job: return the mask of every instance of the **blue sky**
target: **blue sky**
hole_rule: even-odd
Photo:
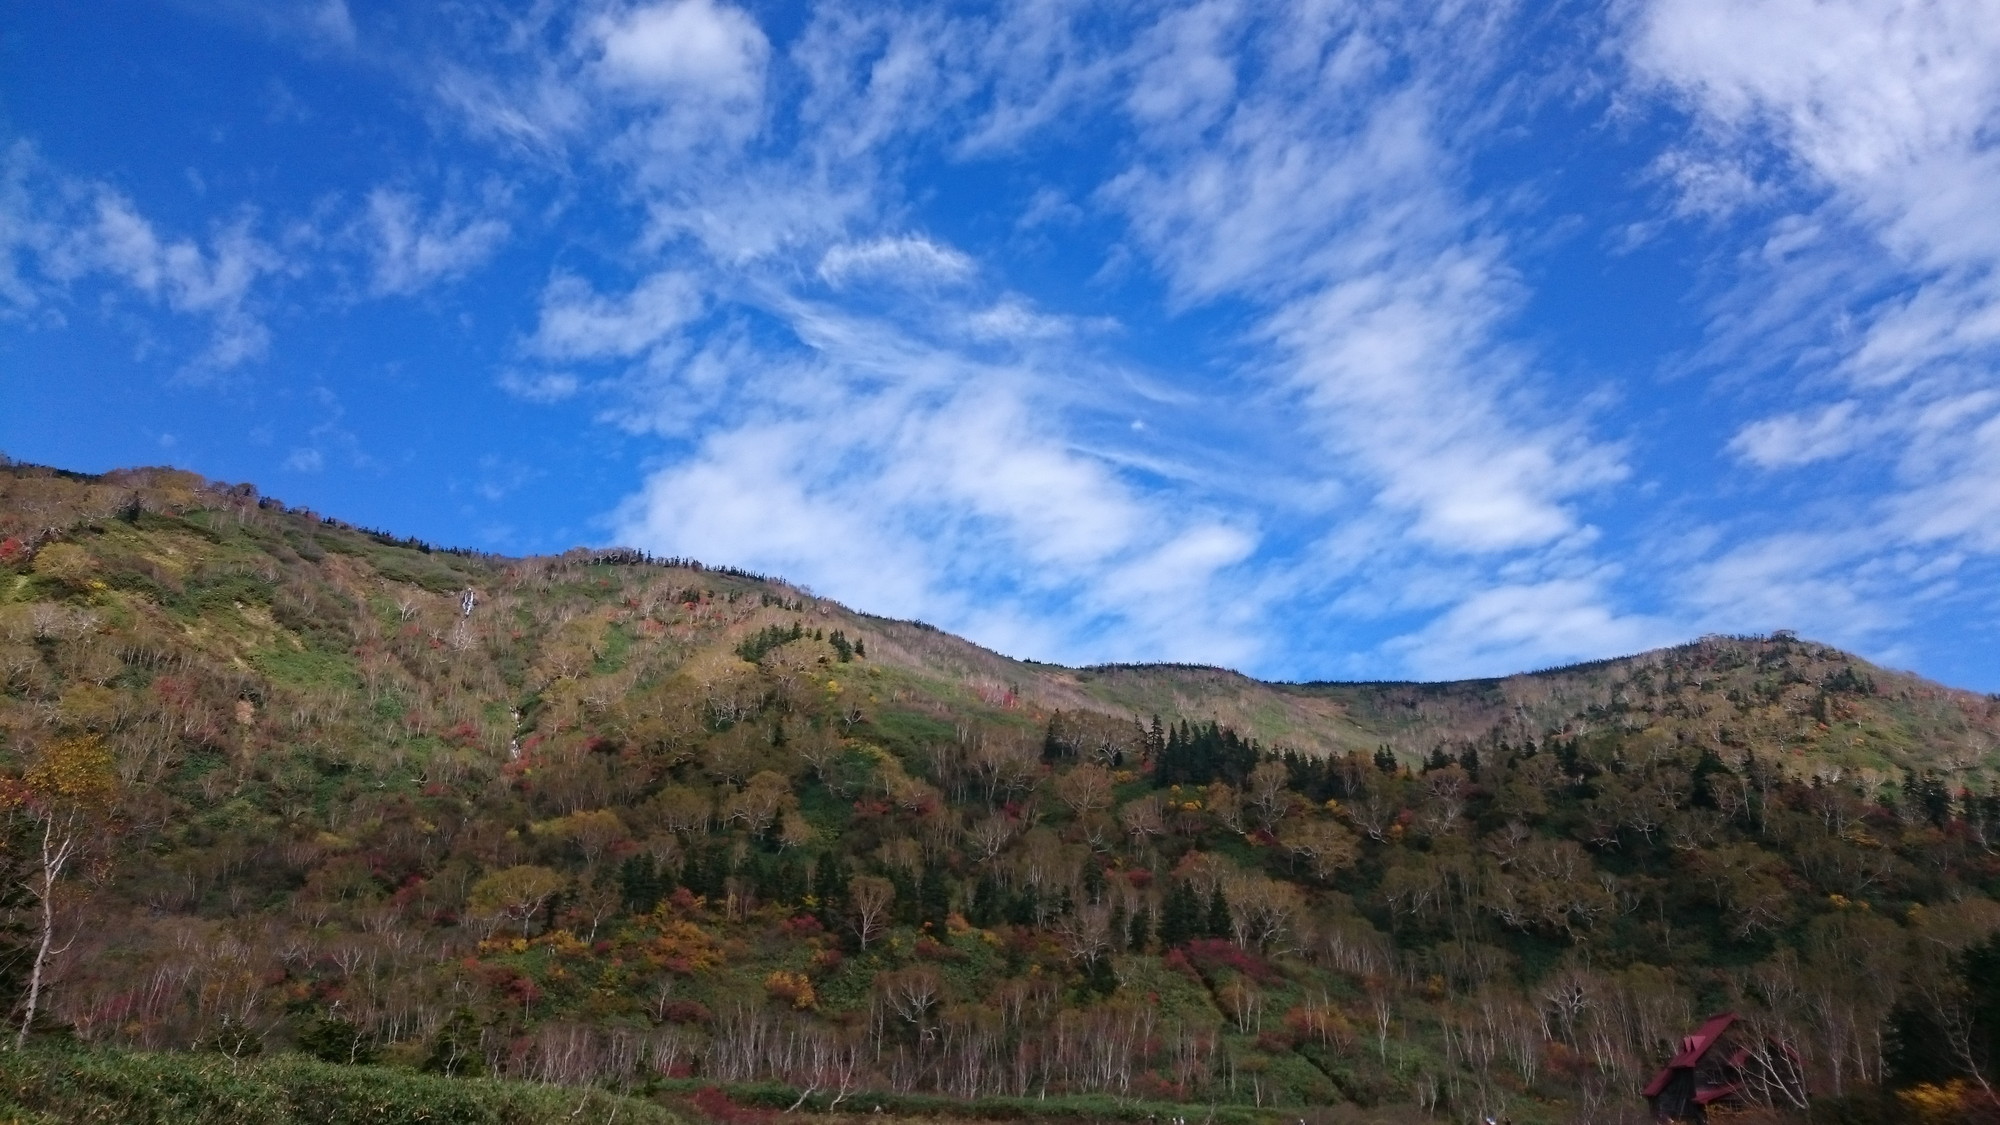
[[[617,542],[780,574],[864,610],[924,619],[1016,655],[1067,662],[1180,659],[1282,678],[1450,677],[1522,670],[1721,633],[1787,628],[1964,686],[2000,690],[2000,195],[2000,24],[1980,0],[1633,0],[1609,3],[1022,3],[899,8],[885,3],[402,4],[108,1],[94,6],[8,4],[0,40],[0,451],[78,469],[172,462],[366,525],[515,554]]]

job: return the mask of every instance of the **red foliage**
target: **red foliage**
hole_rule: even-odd
[[[413,873],[404,879],[401,884],[391,896],[390,902],[400,907],[407,905],[422,889],[427,881],[419,874]]]
[[[1259,1034],[1256,1041],[1258,1049],[1267,1053],[1280,1054],[1290,1050],[1296,1045],[1296,1037],[1289,1028],[1278,1030],[1268,1030]]]
[[[1203,938],[1190,941],[1185,948],[1189,960],[1205,974],[1227,969],[1249,977],[1261,983],[1267,983],[1278,978],[1276,970],[1260,957],[1237,947],[1234,943],[1226,939]]]
[[[24,546],[18,538],[10,537],[0,541],[0,561],[11,562],[25,552]]]
[[[918,959],[933,961],[963,961],[967,958],[965,953],[941,943],[928,935],[917,939],[913,952]]]
[[[778,1114],[772,1110],[740,1105],[732,1100],[726,1092],[719,1087],[709,1086],[698,1090],[691,1099],[692,1108],[703,1118],[729,1125],[764,1125],[777,1119]]]
[[[661,1012],[661,1017],[664,1022],[683,1024],[708,1024],[712,1019],[712,1013],[709,1008],[700,1002],[688,999],[680,999],[668,1002]]]
[[[816,953],[812,959],[813,966],[828,972],[838,969],[844,961],[844,954],[837,947],[829,947]]]
[[[816,916],[809,914],[800,914],[783,920],[780,924],[780,931],[789,936],[808,937],[818,935],[824,932],[824,927]]]
[[[1152,1073],[1145,1073],[1138,1076],[1135,1082],[1135,1087],[1139,1097],[1154,1101],[1185,1102],[1191,1100],[1189,1087],[1183,1083],[1174,1082],[1160,1075]]]
[[[869,819],[887,816],[891,812],[891,807],[887,801],[863,799],[854,802],[854,814],[857,819]]]
[[[1135,868],[1125,872],[1125,877],[1132,887],[1143,890],[1149,887],[1154,882],[1154,876],[1152,870],[1145,868]]]

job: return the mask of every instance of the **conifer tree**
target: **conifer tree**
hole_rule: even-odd
[[[1144,953],[1150,939],[1151,915],[1149,908],[1142,904],[1132,915],[1128,928],[1128,950],[1134,953]]]
[[[1232,919],[1230,907],[1219,884],[1213,890],[1208,904],[1203,928],[1205,936],[1213,938],[1228,938],[1232,931]]]
[[[918,906],[918,924],[930,924],[934,932],[941,935],[945,932],[947,917],[950,911],[950,891],[943,870],[935,865],[925,865],[917,892]]]
[[[970,909],[969,921],[975,926],[983,928],[990,927],[1000,920],[1002,905],[1002,889],[990,870],[983,874],[974,889]]]
[[[1173,948],[1184,944],[1201,933],[1203,926],[1200,904],[1192,888],[1187,883],[1176,883],[1170,890],[1164,902],[1159,931],[1160,944],[1164,948]]]

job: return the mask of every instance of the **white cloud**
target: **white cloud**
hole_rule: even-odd
[[[46,169],[24,144],[9,152],[7,183],[0,190],[0,247],[7,259],[0,271],[0,295],[25,308],[88,277],[106,277],[173,312],[201,318],[209,324],[209,344],[193,365],[193,371],[227,369],[264,356],[270,332],[252,309],[252,290],[259,280],[282,269],[286,263],[272,247],[254,234],[248,217],[215,228],[207,240],[163,236],[127,197],[107,186],[67,178]]]
[[[568,400],[577,393],[581,385],[576,376],[561,372],[544,372],[528,373],[510,370],[502,373],[497,381],[502,390],[515,397],[532,403],[547,404]]]
[[[1227,112],[1237,92],[1235,42],[1243,12],[1237,0],[1209,0],[1166,15],[1144,36],[1137,49],[1136,74],[1126,98],[1126,108],[1146,128],[1196,136]]]
[[[985,308],[973,312],[964,318],[964,330],[972,339],[1026,342],[1061,340],[1080,330],[1111,330],[1117,327],[1116,322],[1104,318],[1082,321],[1041,311],[1019,296],[1010,295]]]
[[[473,135],[500,142],[543,159],[559,159],[570,137],[581,129],[589,114],[589,105],[573,77],[551,62],[527,75],[506,80],[473,71],[454,63],[441,65],[431,85],[432,93],[455,113]]]
[[[970,258],[955,249],[918,236],[906,235],[857,243],[840,243],[826,250],[819,263],[818,275],[831,286],[840,287],[856,280],[872,280],[904,285],[946,283],[964,280],[974,272],[974,265]]]
[[[2000,214],[1990,205],[1990,187],[2000,176],[2000,23],[1982,0],[1846,0],[1837,4],[1804,0],[1655,0],[1643,8],[1626,45],[1637,75],[1679,97],[1695,114],[1699,132],[1667,160],[1743,162],[1773,150],[1792,165],[1807,188],[1830,193],[1829,221],[1857,223],[1915,283],[1909,296],[1884,308],[1845,358],[1849,375],[1871,383],[1905,379],[1925,364],[2000,343],[2000,276]]]
[[[543,292],[539,326],[529,346],[534,352],[553,359],[596,359],[629,358],[659,343],[701,314],[703,301],[695,281],[683,272],[663,271],[648,277],[622,298],[599,295],[584,280],[568,275],[557,276]]]
[[[1732,451],[1757,465],[1768,468],[1799,466],[1845,454],[1870,437],[1872,427],[1856,417],[1858,406],[1853,400],[1844,400],[1809,412],[1788,414],[1760,420],[1742,428],[1729,444]]]
[[[1655,176],[1672,185],[1676,196],[1676,211],[1683,217],[1725,218],[1768,196],[1769,190],[1738,157],[1679,148],[1665,152],[1655,161],[1652,171]]]
[[[1149,654],[1213,659],[1253,654],[1254,599],[1220,597],[1226,571],[1255,550],[1253,530],[1185,511],[1137,489],[1110,464],[1062,438],[1062,385],[1030,367],[988,364],[914,338],[889,324],[800,303],[785,310],[811,352],[806,360],[733,351],[737,380],[705,420],[696,454],[655,474],[618,516],[618,536],[650,547],[780,573],[877,612],[915,616],[1033,656],[1090,659]],[[646,394],[688,403],[677,384],[648,386]]]
[[[1778,533],[1745,541],[1690,571],[1685,598],[1717,626],[1745,632],[1789,628],[1819,639],[1859,646],[1897,621],[1896,609],[1879,582],[1871,582],[1862,565],[1873,545],[1867,538],[1847,533]]]
[[[2000,423],[2000,221],[1991,186],[2000,180],[2000,21],[1982,0],[1752,0],[1653,0],[1637,9],[1624,45],[1637,79],[1689,109],[1695,129],[1663,159],[1695,166],[1755,167],[1784,192],[1765,194],[1797,209],[1771,220],[1764,254],[1744,259],[1748,280],[1729,292],[1717,318],[1717,363],[1803,375],[1795,395],[1810,402],[1740,427],[1731,450],[1767,470],[1856,458],[1890,466],[1891,487],[1871,495],[1846,492],[1853,477],[1821,475],[1844,491],[1823,497],[1811,530],[1781,531],[1728,551],[1703,573],[1706,603],[1768,623],[1774,614],[1838,639],[1890,628],[1939,587],[1930,565],[1964,549],[2000,554],[2000,538],[1989,530],[2000,511],[2000,464],[1992,452]],[[1704,209],[1684,196],[1683,210]]]
[[[455,207],[443,206],[426,221],[419,212],[419,202],[409,193],[380,188],[370,193],[363,225],[368,235],[374,264],[373,289],[380,294],[409,294],[437,281],[462,275],[483,263],[503,244],[511,231],[507,223],[495,217],[461,216]]]
[[[1418,676],[1441,679],[1500,675],[1613,654],[1636,652],[1685,639],[1685,633],[1664,621],[1617,612],[1607,591],[1590,578],[1568,578],[1525,584],[1495,586],[1472,594],[1417,632],[1396,641],[1391,648],[1402,652]]]
[[[1351,15],[1331,29],[1280,25],[1265,31],[1268,55],[1255,61],[1259,76],[1200,139],[1168,133],[1157,150],[1112,183],[1107,196],[1129,214],[1139,238],[1187,302],[1235,294],[1264,300],[1271,311],[1261,334],[1277,348],[1277,384],[1307,407],[1306,426],[1325,442],[1333,473],[1372,483],[1379,503],[1410,518],[1413,534],[1435,548],[1471,552],[1509,551],[1567,541],[1583,527],[1566,501],[1624,475],[1617,451],[1587,438],[1578,421],[1549,417],[1524,403],[1525,365],[1500,343],[1519,290],[1497,239],[1480,231],[1475,209],[1454,191],[1454,163],[1437,134],[1454,82],[1483,63],[1476,49],[1478,27],[1398,27]],[[1224,6],[1199,11],[1199,43],[1252,33],[1217,27]],[[1385,87],[1401,48],[1416,75]],[[1425,54],[1413,37],[1433,34],[1443,50]],[[1184,53],[1189,33],[1177,31],[1169,61]]]
[[[1438,548],[1472,552],[1503,551],[1558,542],[1581,527],[1564,498],[1618,480],[1625,473],[1614,452],[1564,429],[1509,416],[1504,395],[1519,376],[1512,358],[1491,348],[1506,289],[1494,279],[1497,266],[1483,249],[1475,246],[1405,275],[1390,271],[1339,282],[1308,298],[1291,303],[1273,318],[1270,331],[1294,363],[1291,384],[1312,409],[1315,425],[1361,474],[1378,482],[1380,503],[1412,517],[1414,534]]]
[[[597,20],[592,30],[600,46],[602,67],[611,80],[672,94],[689,94],[721,100],[752,100],[759,96],[770,45],[754,20],[741,9],[704,0],[670,0],[664,3],[645,5]]]

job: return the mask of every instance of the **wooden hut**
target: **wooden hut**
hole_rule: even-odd
[[[1739,1017],[1732,1011],[1711,1017],[1693,1033],[1683,1038],[1680,1051],[1661,1069],[1643,1091],[1657,1122],[1705,1122],[1709,1106],[1736,1102],[1744,1084],[1743,1066],[1750,1052],[1737,1030]]]

